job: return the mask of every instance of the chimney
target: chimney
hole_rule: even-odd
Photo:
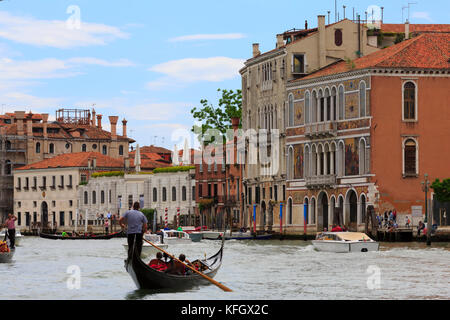
[[[43,134],[44,138],[47,138],[48,134],[47,129],[48,114],[41,114],[43,123]]]
[[[276,47],[277,49],[283,46],[284,46],[284,41],[283,34],[280,34],[276,36],[277,42]]]
[[[96,124],[96,114],[95,109],[92,109],[92,126],[94,126],[95,128]]]
[[[92,167],[95,169],[97,167],[97,163],[96,160],[97,160],[95,156],[92,160]]]
[[[31,118],[30,117],[27,121],[27,136],[32,137],[33,135],[33,123]]]
[[[109,116],[109,118],[111,126],[111,136],[112,140],[117,140],[117,136],[116,127],[118,119],[118,116]]]
[[[408,40],[409,39],[409,35],[410,31],[409,33],[410,27],[409,22],[410,21],[406,20],[405,25],[405,40]]]
[[[318,46],[319,64],[319,68],[325,67],[326,63],[326,45],[325,24],[325,16],[323,15],[319,15],[318,18],[318,29],[319,37]]]
[[[125,119],[122,120],[123,128],[122,126],[123,130],[123,137],[125,137],[126,139],[127,135],[127,120]]]
[[[259,50],[259,43],[254,43],[253,46],[253,58],[261,54]]]
[[[308,28],[308,23],[306,19],[305,21],[305,30],[309,29]]]
[[[17,126],[17,134],[20,136],[24,135],[24,125],[23,127],[25,116],[25,111],[15,111],[14,116],[16,118]]]
[[[97,116],[97,127],[100,129],[102,129],[102,123],[101,125],[102,115],[100,114],[98,115]]]

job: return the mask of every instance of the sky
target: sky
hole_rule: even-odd
[[[384,7],[384,23],[400,23],[409,16],[410,23],[449,23],[450,3],[446,0],[419,0],[411,3],[408,11],[408,1],[324,0],[309,1],[297,0],[228,0],[224,1],[210,0],[174,1],[138,0],[119,1],[103,0],[0,0],[0,104],[2,113],[19,110],[50,114],[50,120],[54,118],[56,109],[65,108],[94,109],[103,116],[102,124],[106,131],[110,129],[108,115],[119,115],[118,133],[122,133],[121,120],[125,118],[128,122],[128,136],[136,140],[140,146],[153,144],[173,149],[174,143],[181,147],[194,122],[189,110],[201,106],[200,99],[206,99],[216,106],[219,98],[218,89],[241,89],[239,70],[252,55],[252,43],[260,43],[261,52],[274,49],[277,34],[293,28],[302,29],[307,19],[309,28],[317,27],[317,15],[330,15],[330,23],[335,21],[335,1],[341,19],[346,5],[346,18],[352,18],[353,10],[365,16],[364,12],[372,5]],[[195,145],[195,138],[190,136],[190,145]]]

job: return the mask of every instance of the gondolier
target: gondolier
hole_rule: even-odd
[[[124,230],[127,224],[128,228],[127,230],[128,248],[128,257],[130,258],[133,251],[133,246],[136,245],[136,250],[140,258],[142,249],[143,239],[143,235],[147,230],[147,225],[148,221],[144,214],[140,210],[140,205],[138,201],[133,204],[133,209],[126,211],[119,221],[120,225]]]
[[[16,232],[15,227],[15,222],[17,219],[13,214],[9,213],[8,216],[8,218],[5,223],[8,230],[8,237],[10,241],[10,249],[14,249],[15,247],[15,236]]]

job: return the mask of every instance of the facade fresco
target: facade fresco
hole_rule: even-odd
[[[359,153],[358,146],[359,146],[357,138],[348,138],[350,139],[345,139],[345,175],[347,176],[358,175],[359,173]]]
[[[294,125],[296,126],[305,124],[304,123],[302,113],[303,115],[303,112],[304,102],[302,101],[300,102],[294,103]]]
[[[303,145],[295,145],[294,148],[294,179],[302,179],[304,175],[303,174],[303,166],[304,156],[303,149]]]

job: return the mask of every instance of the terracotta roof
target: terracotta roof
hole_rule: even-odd
[[[142,159],[141,157],[141,166],[140,164],[141,170],[152,170],[156,168],[167,167],[173,166],[172,165],[172,164],[167,162],[157,161],[149,159]],[[131,157],[130,160],[130,167],[135,167],[134,162],[134,157]]]
[[[172,151],[162,147],[159,147],[152,145],[148,146],[146,146],[140,147],[140,149],[141,154],[144,153],[149,153],[166,154],[172,154]],[[130,153],[134,153],[136,151],[134,150]]]
[[[16,170],[42,169],[53,168],[85,167],[88,167],[88,160],[96,158],[96,168],[123,168],[124,164],[124,159],[118,159],[96,152],[80,152],[78,153],[72,153],[62,154],[49,159],[47,159],[15,169]]]
[[[410,23],[409,28],[410,33],[414,33],[435,32],[450,32],[450,24],[411,24]],[[405,31],[405,24],[381,24],[380,30],[383,32],[404,33]]]
[[[307,79],[315,78],[328,75],[342,73],[355,70],[377,67],[386,68],[409,68],[432,69],[443,69],[450,68],[449,55],[450,33],[424,33],[414,38],[409,39],[387,48],[373,53],[369,55],[356,59],[351,62],[355,67],[350,66],[346,61],[340,61],[317,71],[307,76],[291,82],[296,82]]]

